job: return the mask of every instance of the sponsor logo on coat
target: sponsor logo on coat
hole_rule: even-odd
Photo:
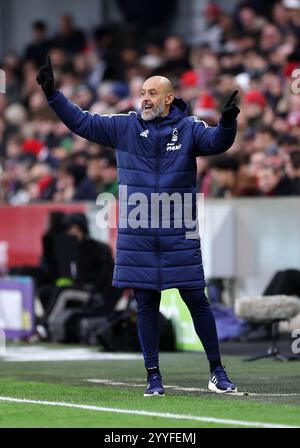
[[[149,130],[148,129],[140,133],[140,136],[147,138],[149,134]]]
[[[177,128],[173,128],[171,140],[167,145],[166,151],[173,151],[178,150],[180,149],[182,145],[180,144],[176,144],[178,141],[178,132]]]

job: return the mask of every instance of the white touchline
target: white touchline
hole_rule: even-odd
[[[230,393],[222,395],[227,397],[248,396],[252,396],[250,397],[259,396],[275,397],[296,396],[300,396],[300,393],[255,393],[249,392],[243,391],[245,392]],[[145,387],[145,383],[132,383],[128,382],[112,381],[108,379],[87,379],[82,381],[84,381],[97,384],[101,384],[109,386],[118,386],[123,385],[121,386],[138,387]],[[197,392],[211,394],[211,392],[207,389],[192,387],[185,387],[174,385],[164,385],[164,389],[173,389],[179,391],[193,392]]]
[[[56,402],[36,400],[32,400],[24,398],[19,398],[0,396],[0,401],[5,402],[27,404],[46,405],[44,406],[62,407],[87,410],[99,412],[109,412],[114,413],[140,415],[140,416],[159,417],[169,419],[198,421],[200,422],[217,423],[225,425],[234,425],[251,427],[270,428],[300,428],[297,426],[286,425],[269,423],[246,421],[230,419],[222,419],[211,417],[175,414],[158,412],[151,412],[143,410],[123,409],[117,408],[101,407],[93,405],[85,405],[63,402]]]

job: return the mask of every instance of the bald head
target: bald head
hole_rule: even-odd
[[[170,107],[174,99],[174,90],[173,86],[171,82],[168,78],[161,76],[152,76],[145,81],[141,90],[142,110],[141,114],[143,119],[147,121],[152,120],[160,116],[165,116],[169,114]]]
[[[173,93],[174,91],[173,85],[171,81],[167,78],[163,76],[152,76],[145,81],[144,86],[147,84],[148,85],[154,85],[162,88],[165,92],[166,93]]]

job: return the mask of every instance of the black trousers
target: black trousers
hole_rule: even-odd
[[[152,290],[142,289],[135,289],[134,293],[137,304],[137,319],[138,335],[144,358],[145,368],[157,367],[159,364],[159,311],[161,296],[161,292]],[[220,360],[219,346],[215,321],[210,305],[203,289],[179,289],[179,293],[187,306],[192,317],[195,330],[204,347],[207,357],[210,362]]]

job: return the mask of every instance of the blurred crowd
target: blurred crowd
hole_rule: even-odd
[[[211,2],[204,11],[205,31],[199,31],[197,42],[191,46],[178,35],[143,35],[142,30],[120,24],[102,26],[92,30],[80,30],[70,14],[61,17],[56,34],[50,37],[46,22],[40,20],[32,24],[32,41],[26,45],[21,55],[11,51],[5,54],[0,64],[6,75],[6,94],[0,94],[0,203],[21,204],[47,200],[62,202],[94,200],[100,192],[110,192],[117,196],[117,171],[114,151],[83,139],[71,133],[57,118],[47,105],[44,95],[36,82],[37,69],[45,63],[46,55],[50,53],[58,88],[69,98],[85,110],[100,114],[121,113],[139,109],[141,87],[145,78],[157,74],[169,77],[175,85],[175,93],[188,103],[190,114],[198,116],[210,125],[216,125],[226,99],[235,88],[239,90],[238,100],[241,112],[238,118],[238,133],[233,147],[224,155],[198,158],[198,188],[208,197],[285,196],[300,195],[300,75],[295,70],[300,67],[300,5],[298,0],[290,0],[258,2],[254,0],[246,2],[239,1],[230,15]]]

